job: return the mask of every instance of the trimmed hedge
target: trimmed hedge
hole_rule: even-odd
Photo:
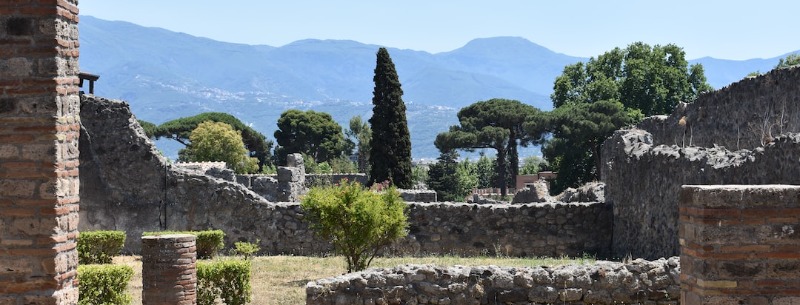
[[[113,257],[119,254],[125,243],[126,235],[124,231],[85,231],[80,233],[77,239],[77,249],[79,256],[79,264],[107,264],[111,263]]]
[[[224,239],[225,233],[221,230],[206,230],[202,231],[168,231],[144,232],[142,236],[154,236],[172,234],[188,234],[196,236],[196,245],[198,258],[205,259],[213,258],[224,246]]]
[[[220,261],[197,262],[197,305],[214,305],[216,299],[221,299],[224,304],[231,305],[242,305],[251,302],[251,262],[248,260],[218,260]]]
[[[134,272],[132,267],[121,265],[78,265],[79,297],[78,305],[113,304],[127,305],[131,303],[132,299],[131,295],[125,293],[129,282]]]

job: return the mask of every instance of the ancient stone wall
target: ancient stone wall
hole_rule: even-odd
[[[686,186],[682,189],[680,203],[680,241],[682,248],[680,259],[683,265],[681,305],[710,304],[800,304],[800,187],[781,185],[715,185],[711,186]]]
[[[800,67],[774,70],[757,77],[749,77],[722,89],[701,95],[694,103],[679,105],[671,115],[651,117],[642,122],[638,127],[651,133],[655,145],[670,145],[708,147],[723,146],[730,150],[751,149],[762,146],[762,142],[786,132],[800,132],[800,85]]]
[[[170,167],[157,152],[136,122],[125,103],[106,100],[88,95],[82,100],[83,124],[81,141],[83,205],[87,208],[81,209],[81,229],[105,229],[124,230],[128,234],[126,250],[139,252],[139,241],[142,231],[220,229],[226,232],[226,244],[241,240],[253,242],[259,240],[263,253],[304,255],[328,253],[332,246],[315,237],[302,220],[303,215],[298,202],[280,203],[269,202],[241,184]],[[584,254],[607,256],[611,226],[610,206],[599,203],[498,205],[483,205],[459,203],[408,203],[410,237],[396,245],[391,251],[432,254],[501,254],[515,256],[580,256]]]
[[[800,134],[774,135],[764,147],[752,137],[747,140],[742,135],[742,126],[759,122],[752,114],[778,108],[791,116],[784,116],[784,131],[794,129],[800,119],[800,86],[788,85],[800,83],[800,68],[775,70],[761,77],[741,81],[719,91],[701,96],[695,103],[679,109],[670,117],[645,121],[639,128],[618,131],[604,143],[602,181],[606,183],[605,194],[607,204],[613,205],[614,231],[612,241],[613,255],[620,258],[629,255],[651,259],[673,256],[679,253],[678,234],[678,195],[683,184],[800,184]],[[693,126],[685,141],[675,139],[684,135],[675,131],[684,115]],[[725,147],[749,148],[734,151]],[[741,123],[738,133],[734,122]],[[788,101],[784,109],[783,100]]]
[[[80,121],[79,110],[79,77],[78,0],[42,0],[38,1],[0,1],[0,304],[9,305],[36,304],[78,304],[76,238],[78,233],[79,185],[78,164],[79,160],[78,141]]]
[[[635,260],[629,263],[600,262],[590,265],[564,266],[552,268],[544,267],[531,267],[513,268],[490,266],[467,267],[463,266],[445,267],[422,265],[407,265],[383,269],[374,269],[311,282],[306,287],[306,305],[360,304],[576,304],[597,305],[628,304],[677,304],[680,294],[680,267],[678,257],[653,261]]]

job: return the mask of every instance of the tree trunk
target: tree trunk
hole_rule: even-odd
[[[504,197],[507,195],[507,182],[506,159],[506,148],[501,146],[496,148],[497,152],[497,160],[496,158],[498,174],[497,180],[501,191],[501,196]]]

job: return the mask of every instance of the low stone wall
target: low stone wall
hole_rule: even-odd
[[[338,184],[341,180],[345,179],[349,181],[354,181],[358,182],[363,185],[366,185],[368,182],[366,174],[360,173],[352,173],[350,174],[306,174],[305,186],[308,188],[321,185],[327,185]]]
[[[590,265],[564,266],[552,268],[544,267],[531,267],[513,268],[490,266],[468,267],[461,266],[447,267],[420,265],[407,265],[383,269],[374,269],[308,283],[306,287],[306,305],[360,304],[581,304],[606,305],[619,304],[677,304],[680,296],[680,265],[677,257],[649,262],[639,259],[626,264],[611,262],[600,262]]]
[[[681,193],[680,210],[680,222],[681,260],[684,266],[682,278],[682,305],[707,304],[800,304],[800,186],[774,185],[715,185],[711,186],[684,186]]]
[[[407,202],[423,202],[428,203],[433,202],[437,202],[437,196],[435,191],[431,190],[418,190],[398,189],[403,200]]]

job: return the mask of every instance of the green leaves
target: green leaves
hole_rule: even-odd
[[[293,153],[301,153],[311,156],[315,161],[320,163],[329,161],[343,155],[346,144],[341,126],[333,120],[329,113],[311,111],[305,111],[291,109],[282,113],[277,123],[278,129],[274,134],[279,146],[276,150],[276,155],[280,163],[285,162],[286,155]]]
[[[227,166],[239,174],[246,173],[255,173],[258,169],[258,159],[250,157],[244,145],[240,132],[236,131],[229,125],[225,123],[208,121],[199,124],[195,130],[193,130],[189,137],[191,144],[182,152],[181,157],[184,161],[198,162],[207,161],[222,161],[226,162]]]
[[[405,104],[402,99],[403,91],[394,65],[388,52],[385,48],[380,48],[377,54],[376,67],[374,71],[373,112],[372,116],[369,120],[372,132],[369,155],[370,181],[374,183],[381,183],[387,181],[401,188],[412,188],[411,159],[411,146],[410,135],[407,124]]]
[[[316,233],[323,238],[331,241],[336,252],[345,256],[348,267],[348,272],[359,271],[365,269],[380,249],[397,239],[406,236],[407,220],[405,213],[405,205],[396,189],[392,187],[380,194],[364,188],[358,182],[350,182],[343,180],[340,185],[317,188],[312,188],[306,196],[301,200],[301,206],[305,214],[305,219]]]
[[[232,115],[226,113],[212,112],[206,112],[195,116],[176,119],[164,123],[156,127],[152,124],[147,122],[139,121],[146,133],[148,137],[154,137],[157,139],[163,137],[173,139],[185,145],[189,145],[189,137],[191,133],[200,124],[207,121],[225,123],[229,125],[239,132],[249,155],[258,159],[258,164],[259,168],[271,165],[271,151],[273,143],[267,140],[265,136],[252,128],[246,125]]]
[[[113,256],[118,255],[124,246],[126,235],[124,231],[84,231],[79,234],[77,241],[77,248],[80,264],[108,264],[112,262]]]
[[[77,271],[79,284],[79,305],[112,304],[126,305],[131,303],[132,299],[131,295],[126,293],[127,286],[134,272],[132,267],[121,265],[79,265]]]
[[[197,263],[197,305],[214,305],[217,298],[221,299],[223,304],[230,305],[243,305],[249,303],[252,298],[250,278],[251,280],[251,262],[248,260],[216,260],[214,261]]]
[[[507,164],[511,164],[509,173],[513,182],[517,173],[517,146],[541,142],[544,129],[539,132],[531,130],[526,131],[524,127],[527,122],[538,121],[543,113],[534,107],[515,100],[499,99],[493,99],[486,101],[477,102],[460,110],[458,114],[460,126],[451,126],[449,131],[438,134],[435,143],[436,147],[443,152],[456,149],[470,150],[480,148],[491,148],[496,150],[498,155],[496,169],[499,174],[495,186],[501,188],[501,193],[505,195],[508,183]]]

